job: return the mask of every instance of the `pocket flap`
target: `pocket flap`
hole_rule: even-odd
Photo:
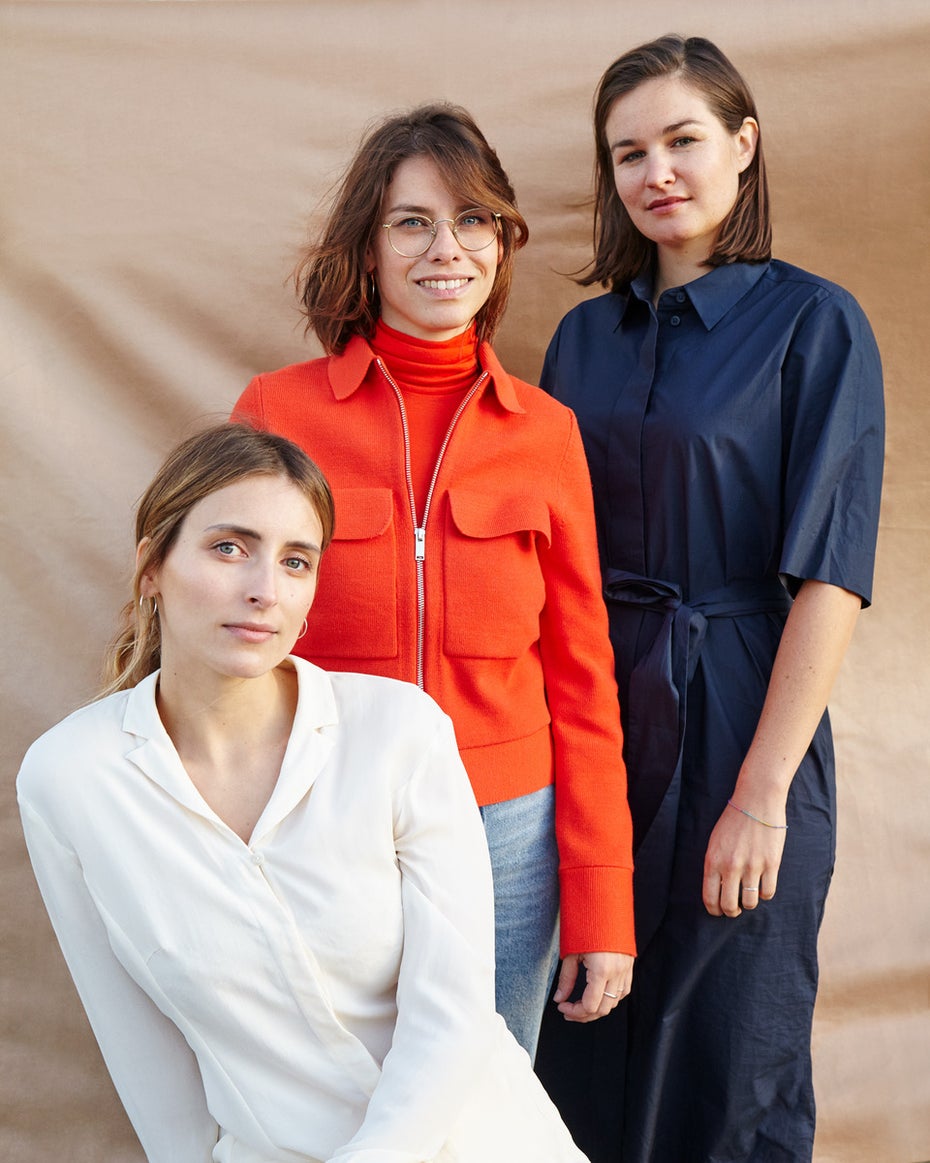
[[[548,506],[539,498],[528,495],[503,494],[498,496],[491,494],[457,490],[449,490],[449,502],[452,519],[459,532],[468,537],[485,539],[506,536],[525,531],[532,531],[540,534],[551,544],[550,516]]]
[[[333,490],[336,516],[334,540],[360,540],[378,537],[384,534],[391,524],[393,516],[393,494],[390,489],[378,488],[340,488]]]

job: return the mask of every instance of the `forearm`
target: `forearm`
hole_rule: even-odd
[[[859,596],[836,586],[814,581],[804,582],[790,612],[776,656],[765,702],[753,740],[741,767],[732,798],[735,803],[768,819],[763,813],[780,813],[773,823],[783,823],[784,808],[790,785],[824,712],[834,682],[849,643],[861,604]]]

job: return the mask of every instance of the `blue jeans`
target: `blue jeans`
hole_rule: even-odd
[[[557,965],[559,897],[558,858],[554,822],[554,787],[550,786],[530,794],[480,808],[491,857],[495,903],[496,972],[496,1005],[514,1036],[533,1060],[535,1056],[541,1019]]]

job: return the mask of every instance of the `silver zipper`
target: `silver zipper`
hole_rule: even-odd
[[[432,475],[424,507],[422,522],[417,519],[415,499],[412,478],[411,455],[408,420],[402,393],[380,357],[375,360],[384,377],[394,392],[398,402],[403,432],[405,473],[408,500],[414,532],[414,558],[416,570],[417,594],[417,684],[422,690],[424,686],[425,607],[425,584],[424,577],[426,545],[426,530],[431,504],[441,465],[454,430],[467,405],[488,377],[489,373],[484,370],[460,403],[450,423],[439,451]]]

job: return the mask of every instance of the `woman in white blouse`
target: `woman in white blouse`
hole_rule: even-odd
[[[288,653],[304,627],[334,519],[330,492],[318,468],[289,440],[237,425],[221,425],[183,443],[164,464],[138,506],[134,599],[110,656],[107,696],[71,715],[33,745],[22,764],[18,792],[28,845],[40,888],[104,1057],[150,1163],[421,1163],[431,1160],[465,1163],[584,1163],[494,1007],[492,885],[483,830],[447,717],[416,687],[379,677],[326,673]]]

